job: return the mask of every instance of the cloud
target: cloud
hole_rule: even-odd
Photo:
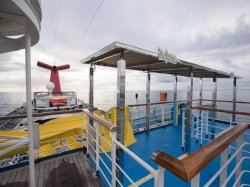
[[[212,35],[208,36],[204,35],[200,35],[200,34],[196,35],[195,40],[194,42],[190,42],[187,46],[188,51],[193,51],[191,50],[198,51],[203,51],[201,52],[207,51],[232,49],[246,46],[250,47],[250,24],[247,24],[245,20],[246,16],[247,15],[243,15],[236,19],[236,28],[232,30],[230,29],[225,29],[223,28],[216,32]]]
[[[168,49],[172,53],[176,54],[178,58],[228,72],[234,71],[238,75],[250,80],[249,70],[248,66],[250,57],[250,19],[249,10],[250,2],[245,0],[233,1],[222,0],[218,1],[207,0],[198,2],[194,1],[187,1],[177,2],[173,0],[167,1],[157,0],[153,1],[149,0],[133,0],[121,1],[113,0],[105,1],[103,5],[92,24],[87,28],[89,22],[102,0],[86,0],[62,1],[61,11],[58,14],[59,6],[59,0],[42,0],[42,9],[43,17],[39,43],[32,48],[32,80],[33,90],[39,91],[46,90],[45,86],[49,79],[49,72],[41,69],[36,66],[36,61],[40,60],[46,63],[60,65],[70,63],[71,69],[60,72],[63,90],[74,90],[81,93],[88,93],[89,66],[80,64],[80,60],[115,41],[119,41],[140,47],[149,50],[156,51],[158,46],[164,49]],[[1,88],[8,91],[8,81],[13,86],[12,92],[16,84],[16,90],[24,90],[25,77],[24,72],[24,50],[0,55],[1,64],[0,69],[1,74],[0,85]],[[116,69],[110,68],[97,67],[95,74],[95,90],[104,91],[116,90]],[[146,84],[146,74],[142,72],[127,71],[126,82],[127,80],[126,90],[145,90]],[[159,74],[152,74],[152,89],[172,89],[173,77]],[[187,79],[184,77],[178,77],[179,85],[183,84],[183,90],[185,87],[185,83]],[[9,80],[6,78],[9,74],[15,75]],[[83,32],[88,29],[84,37]]]

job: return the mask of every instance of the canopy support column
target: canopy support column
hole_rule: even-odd
[[[200,84],[199,97],[199,105],[201,106],[202,105],[203,93],[203,80],[204,79],[200,78]],[[199,112],[201,113],[201,109]]]
[[[200,132],[202,135],[202,110],[199,110],[199,116],[197,120],[200,122],[196,123],[196,132],[199,133],[199,128],[201,129]],[[200,84],[199,95],[199,105],[201,106],[203,102],[202,103],[202,98],[203,94],[202,96],[203,92],[202,94],[203,90],[203,80],[201,76],[200,80]],[[196,139],[196,141],[197,143],[199,138],[197,134]]]
[[[150,72],[148,72],[147,75],[147,79],[146,94],[146,131],[149,132],[150,120],[150,77],[151,79],[150,74]]]
[[[216,104],[217,106],[217,101],[216,103],[217,97],[217,78],[215,73],[213,77],[212,93],[212,109],[216,109],[217,108]],[[215,125],[216,121],[216,112],[213,111],[212,114],[212,120],[211,135],[211,139],[212,141],[215,137],[215,127],[216,123]]]
[[[89,82],[90,80],[89,85],[89,110],[92,114],[94,110],[94,69],[93,64],[91,64],[89,74]],[[90,125],[94,126],[93,125],[93,118],[89,118],[89,121]]]
[[[186,114],[186,118],[185,137],[185,153],[189,154],[191,150],[191,132],[192,116],[192,108],[191,110],[192,104],[193,88],[193,74],[190,70],[188,77],[189,75],[189,81],[187,85],[188,85],[187,90],[187,103]]]
[[[118,131],[117,136],[117,140],[124,145],[124,135],[125,115],[125,76],[126,66],[126,62],[123,58],[123,54],[122,52],[121,57],[117,62],[117,117],[116,115],[117,121]],[[122,149],[117,149],[117,162],[122,169],[124,168],[124,153]],[[123,174],[117,170],[117,176],[121,183],[123,184]]]
[[[32,106],[32,93],[31,70],[31,41],[30,28],[29,23],[27,23],[25,29],[25,61],[26,81],[26,93],[27,113],[27,124],[28,128],[29,148],[29,184],[31,187],[35,187],[36,185],[35,172],[34,153],[34,144],[33,125]]]
[[[238,78],[234,77],[233,84],[233,111],[236,111],[236,102],[237,92],[236,85],[237,79]],[[236,125],[236,114],[232,114],[232,125]]]
[[[173,113],[174,125],[177,126],[178,124],[178,109],[177,94],[177,84],[178,78],[177,80],[177,75],[175,75],[174,80],[174,98]]]

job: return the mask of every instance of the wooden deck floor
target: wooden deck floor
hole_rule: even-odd
[[[87,187],[96,187],[103,186],[103,184],[99,177],[96,177],[94,170],[90,166],[85,154],[81,152],[77,152],[71,154],[40,162],[40,163],[36,164],[36,181],[38,187],[76,187],[80,186]],[[27,166],[0,173],[0,186],[6,186],[10,187],[11,186],[24,187],[28,186],[29,176],[28,166]]]

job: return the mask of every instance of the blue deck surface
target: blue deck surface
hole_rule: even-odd
[[[164,128],[160,128],[152,130],[148,133],[140,133],[135,135],[137,142],[128,148],[136,154],[155,169],[158,169],[158,166],[151,159],[152,153],[159,149],[175,157],[178,157],[184,154],[184,152],[181,148],[181,125],[175,126],[171,125]],[[124,168],[127,174],[131,177],[133,181],[137,181],[143,177],[149,174],[146,170],[137,163],[129,156],[125,153],[124,160],[125,165]],[[202,187],[215,173],[219,169],[220,163],[220,156],[219,156],[201,171],[200,182]],[[183,181],[173,174],[165,170],[165,186],[184,186],[182,187],[190,186],[190,184]],[[191,150],[194,151],[200,147],[200,143],[196,143],[195,139],[192,139]],[[250,184],[250,176],[246,173],[243,178],[242,182],[246,184]],[[153,179],[141,185],[147,187],[153,187]],[[216,126],[221,127],[228,127],[228,124],[216,122]],[[249,160],[244,163],[243,169],[245,168],[249,170],[250,166]],[[219,186],[219,176],[215,182],[210,186]],[[229,167],[228,171],[231,171],[235,164],[235,159]],[[128,186],[130,183],[124,177],[124,186]],[[234,181],[234,177],[233,177],[228,186],[231,186]],[[216,129],[217,134],[223,129]],[[245,148],[250,152],[250,146]],[[248,138],[248,142],[250,142],[250,137],[243,137]],[[250,156],[247,152],[244,156]],[[101,166],[104,170],[104,167],[101,163]],[[105,156],[101,157],[106,160]],[[205,144],[208,142],[203,140]],[[107,165],[110,167],[111,163]],[[233,149],[232,153],[235,151]]]

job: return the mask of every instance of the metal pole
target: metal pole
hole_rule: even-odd
[[[94,68],[92,63],[90,67],[89,78],[89,111],[92,113],[94,109],[94,100],[93,102],[94,94]],[[91,117],[90,116],[89,121],[90,125],[93,126],[93,118]]]
[[[147,80],[146,95],[146,131],[149,132],[150,120],[150,72],[148,72],[147,75]]]
[[[178,112],[177,109],[178,111],[178,107],[177,104],[178,106],[177,99],[177,76],[175,76],[174,81],[174,101],[173,110],[174,124],[175,126],[178,125]]]
[[[193,87],[193,74],[190,70],[189,75],[189,81],[187,91],[187,101],[186,114],[186,118],[185,135],[185,151],[188,155],[190,153],[191,149],[191,132],[192,116],[192,109],[191,111],[192,103]]]
[[[99,176],[99,172],[100,168],[99,166],[99,162],[100,158],[99,160],[100,154],[99,156],[100,152],[99,150],[100,150],[99,146],[100,148],[99,141],[99,126],[100,126],[98,122],[95,123],[96,125],[95,124],[96,128],[96,138],[95,136],[96,140],[95,142],[96,142],[95,148],[96,146],[95,150],[96,148],[95,153],[96,151],[96,159],[95,157],[96,161],[96,175]]]
[[[236,144],[237,150],[242,146],[243,142],[243,135],[241,134],[236,140]],[[235,173],[235,180],[237,180],[240,175],[242,170],[242,166],[240,165],[237,169]],[[242,148],[236,156],[236,163],[240,163],[240,162],[242,158]],[[241,184],[241,180],[238,180],[238,182],[236,186],[239,187]]]
[[[25,62],[26,78],[26,93],[27,113],[27,124],[28,128],[29,144],[29,177],[30,179],[29,184],[31,187],[35,187],[36,185],[35,173],[34,154],[34,144],[33,139],[34,141],[33,133],[33,129],[32,124],[33,126],[32,107],[32,99],[31,72],[31,39],[29,27],[29,23],[27,23],[25,29],[25,58],[26,64]]]
[[[200,173],[198,173],[191,181],[191,187],[199,187],[200,185]]]
[[[236,100],[237,94],[236,83],[237,79],[238,78],[234,77],[233,84],[233,111],[236,111]],[[235,125],[236,125],[236,114],[232,114],[232,124]]]
[[[213,77],[212,93],[212,108],[215,109],[216,109],[217,91],[217,78],[215,73]],[[215,122],[216,118],[216,112],[212,112],[212,120],[211,135],[211,139],[212,141],[215,137],[215,130],[216,120]]]
[[[184,150],[184,145],[185,147],[184,143],[185,145],[185,120],[186,122],[185,115],[185,111],[186,110],[182,109],[182,150]]]
[[[221,153],[220,164],[220,168],[221,168],[225,165],[228,160],[228,149],[226,149]],[[220,186],[222,186],[227,178],[227,167],[224,167],[226,168],[222,170],[220,174]]]
[[[117,135],[117,139],[120,143],[124,145],[124,137],[125,113],[124,115],[125,109],[125,76],[126,66],[126,62],[123,58],[122,59],[123,55],[122,53],[120,60],[117,61],[117,126],[119,127]],[[124,153],[122,149],[117,149],[117,162],[122,169],[124,168]],[[117,175],[121,183],[123,183],[123,174],[117,170]]]
[[[203,80],[201,76],[200,80],[200,84],[199,97],[199,104],[201,107],[202,103],[202,99],[203,85]],[[202,121],[201,123],[202,117],[202,110],[199,110],[199,116],[197,120],[200,122],[197,122],[197,128],[199,128],[200,126],[201,130],[201,137],[202,135]],[[196,142],[198,142],[198,136],[197,135],[196,139],[197,137]]]
[[[204,79],[200,78],[200,84],[199,97],[199,105],[202,105],[202,101],[203,95],[202,96],[203,92],[203,80]],[[199,112],[201,115],[201,110]]]
[[[112,148],[111,152],[112,164],[112,187],[115,187],[117,183],[116,180],[116,172],[117,174],[116,169],[116,153],[117,151],[115,142],[117,134],[116,135],[116,131],[113,131],[111,137],[112,135]]]

